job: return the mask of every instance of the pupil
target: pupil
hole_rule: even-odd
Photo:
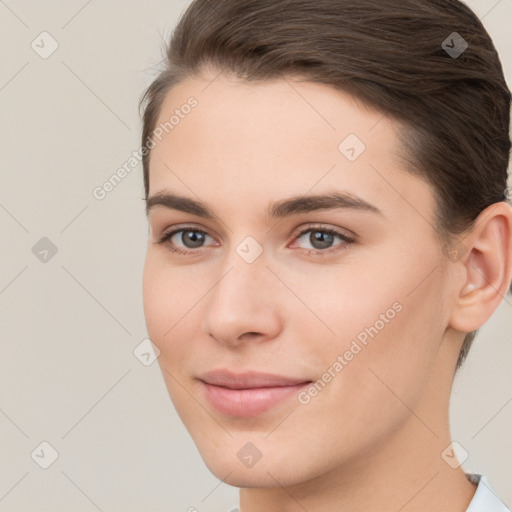
[[[333,234],[323,232],[319,231],[313,231],[310,237],[310,241],[312,242],[313,247],[320,249],[329,247],[333,240]],[[320,241],[320,245],[318,248],[315,244]]]
[[[186,246],[191,248],[200,247],[201,243],[203,240],[203,235],[201,234],[196,234],[199,232],[191,231],[186,231],[187,235],[186,238],[182,240]],[[188,241],[192,243],[192,246],[188,245]]]

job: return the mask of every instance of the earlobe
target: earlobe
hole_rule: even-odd
[[[456,296],[450,324],[454,328],[463,332],[471,332],[478,329],[490,318],[505,296],[508,291],[512,277],[512,208],[504,201],[490,206],[483,211],[476,220],[471,231],[464,239],[464,243],[468,249],[465,255],[457,264],[464,266],[465,279],[462,285],[455,289]]]

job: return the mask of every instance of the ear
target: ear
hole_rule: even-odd
[[[507,202],[499,202],[491,205],[482,212],[475,221],[472,229],[459,243],[459,255],[462,242],[465,252],[455,264],[462,266],[458,275],[462,276],[457,282],[455,289],[455,302],[450,319],[450,326],[462,332],[470,332],[478,329],[488,320],[504,298],[509,289],[512,278],[512,208]]]

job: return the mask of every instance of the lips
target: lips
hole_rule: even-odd
[[[212,385],[224,387],[232,389],[244,389],[270,387],[291,386],[311,381],[303,378],[295,378],[272,374],[251,371],[240,374],[236,374],[227,370],[216,370],[204,374],[200,379],[205,382]]]
[[[282,401],[295,395],[303,388],[312,382],[306,379],[251,371],[240,374],[236,374],[228,370],[215,370],[203,374],[199,379],[202,383],[207,399],[218,411],[229,416],[248,417],[256,416],[272,408]]]

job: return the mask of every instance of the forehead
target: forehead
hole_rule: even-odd
[[[401,149],[397,136],[398,123],[379,112],[365,107],[349,94],[326,85],[283,78],[259,82],[245,83],[233,77],[221,74],[186,80],[168,91],[156,125],[166,128],[151,153],[150,195],[165,188],[192,196],[211,195],[212,203],[219,199],[219,195],[245,208],[263,198],[262,204],[269,200],[297,194],[317,193],[334,189],[356,194],[376,203],[386,196],[409,196],[411,186],[416,187],[415,200],[427,213],[432,206],[429,186],[417,177],[405,172],[404,163],[398,155]]]
[[[380,112],[364,107],[359,101],[348,93],[323,84],[308,82],[299,82],[291,78],[283,78],[254,82],[244,82],[230,75],[221,74],[186,80],[169,91],[162,106],[157,123],[161,127],[175,114],[183,110],[189,112],[178,119],[175,115],[172,130],[173,140],[186,139],[190,143],[197,142],[207,149],[223,144],[242,144],[241,150],[246,152],[263,144],[268,152],[285,141],[293,142],[293,153],[306,144],[306,149],[322,144],[337,151],[337,146],[345,136],[351,133],[363,139],[378,138],[390,149],[397,144],[395,130],[399,126]],[[192,97],[198,104],[191,109],[186,106]]]

